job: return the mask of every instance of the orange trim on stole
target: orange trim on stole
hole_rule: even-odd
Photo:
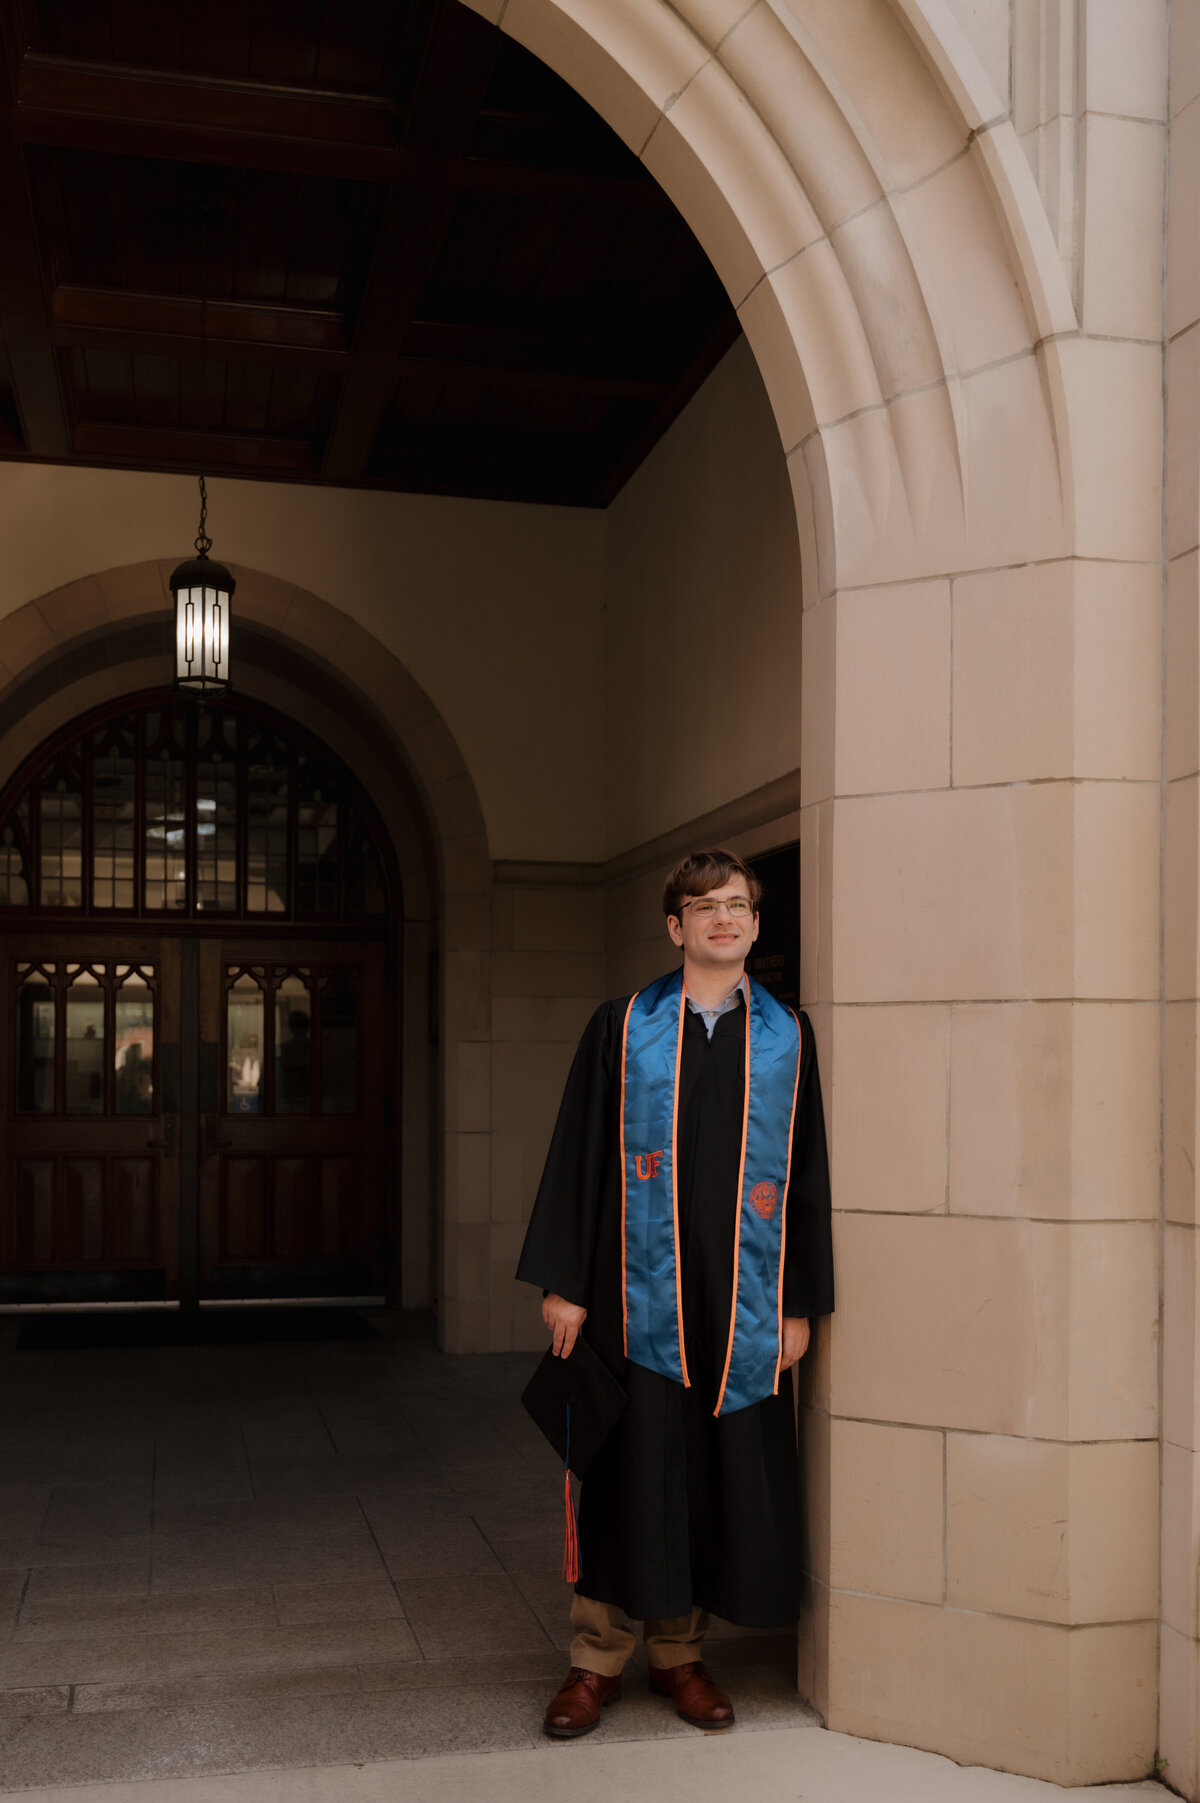
[[[677,1324],[682,1380],[684,1388],[690,1387],[684,1340],[682,1298],[682,1275],[679,1228],[677,1133],[681,1058],[687,995],[685,981],[681,981],[680,1004],[675,1066],[671,1141],[672,1153],[672,1188]]]
[[[797,1022],[798,1036],[797,1065],[788,1135],[788,1155],[782,1205],[777,1312],[779,1351],[777,1357],[773,1393],[778,1395],[783,1349],[783,1299],[784,1265],[786,1249],[786,1210],[789,1191],[793,1148],[794,1122],[798,1098],[798,1090],[803,1048],[803,1031],[798,1015],[789,1008]]]
[[[744,973],[740,984],[745,990],[745,1084],[741,1148],[737,1186],[733,1278],[729,1334],[726,1358],[716,1405],[713,1412],[714,1417],[719,1415],[725,1392],[731,1362],[735,1330],[738,1289],[742,1198],[748,1131],[748,1118],[750,1094],[750,1020],[751,994],[748,980]]]
[[[635,992],[627,1006],[623,1024],[621,1054],[621,1080],[619,1126],[621,1182],[621,1262],[622,1284],[623,1347],[624,1356],[628,1358],[626,1232],[627,1181],[625,1146],[625,1081],[628,1027],[631,1010],[639,992]]]

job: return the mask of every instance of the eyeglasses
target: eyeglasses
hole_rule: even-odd
[[[682,903],[681,909],[691,907],[696,919],[708,919],[714,917],[722,907],[726,910],[731,918],[738,920],[751,916],[754,911],[753,903],[747,898],[735,897],[729,900],[716,901],[706,898],[702,898]]]

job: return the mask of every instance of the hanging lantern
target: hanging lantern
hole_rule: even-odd
[[[175,687],[185,693],[204,694],[223,691],[229,687],[229,653],[231,598],[237,584],[225,565],[209,558],[212,541],[206,533],[207,496],[204,477],[200,478],[201,509],[199,530],[195,543],[196,555],[178,565],[169,579],[175,607],[176,645]]]

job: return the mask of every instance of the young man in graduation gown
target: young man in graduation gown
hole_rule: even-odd
[[[571,1070],[518,1268],[519,1277],[544,1289],[543,1315],[557,1355],[568,1358],[580,1333],[628,1391],[628,1406],[589,1468],[581,1488],[571,1667],[546,1713],[546,1732],[563,1738],[587,1733],[616,1694],[635,1639],[625,1618],[643,1621],[652,1690],[667,1696],[686,1720],[707,1729],[732,1724],[734,1708],[703,1669],[702,1644],[711,1613],[748,1628],[794,1623],[800,1606],[797,1467],[791,1369],[808,1347],[812,1321],[833,1308],[830,1204],[825,1136],[812,1027],[744,974],[745,960],[758,933],[759,882],[741,858],[719,851],[693,853],[673,871],[663,896],[667,930],[684,964],[639,993],[600,1006],[585,1032]]]

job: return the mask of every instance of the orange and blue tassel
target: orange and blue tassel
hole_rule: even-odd
[[[576,1583],[579,1578],[579,1551],[577,1510],[571,1481],[570,1464],[570,1432],[571,1404],[567,1403],[567,1441],[564,1474],[565,1537],[562,1574],[565,1581]]]

